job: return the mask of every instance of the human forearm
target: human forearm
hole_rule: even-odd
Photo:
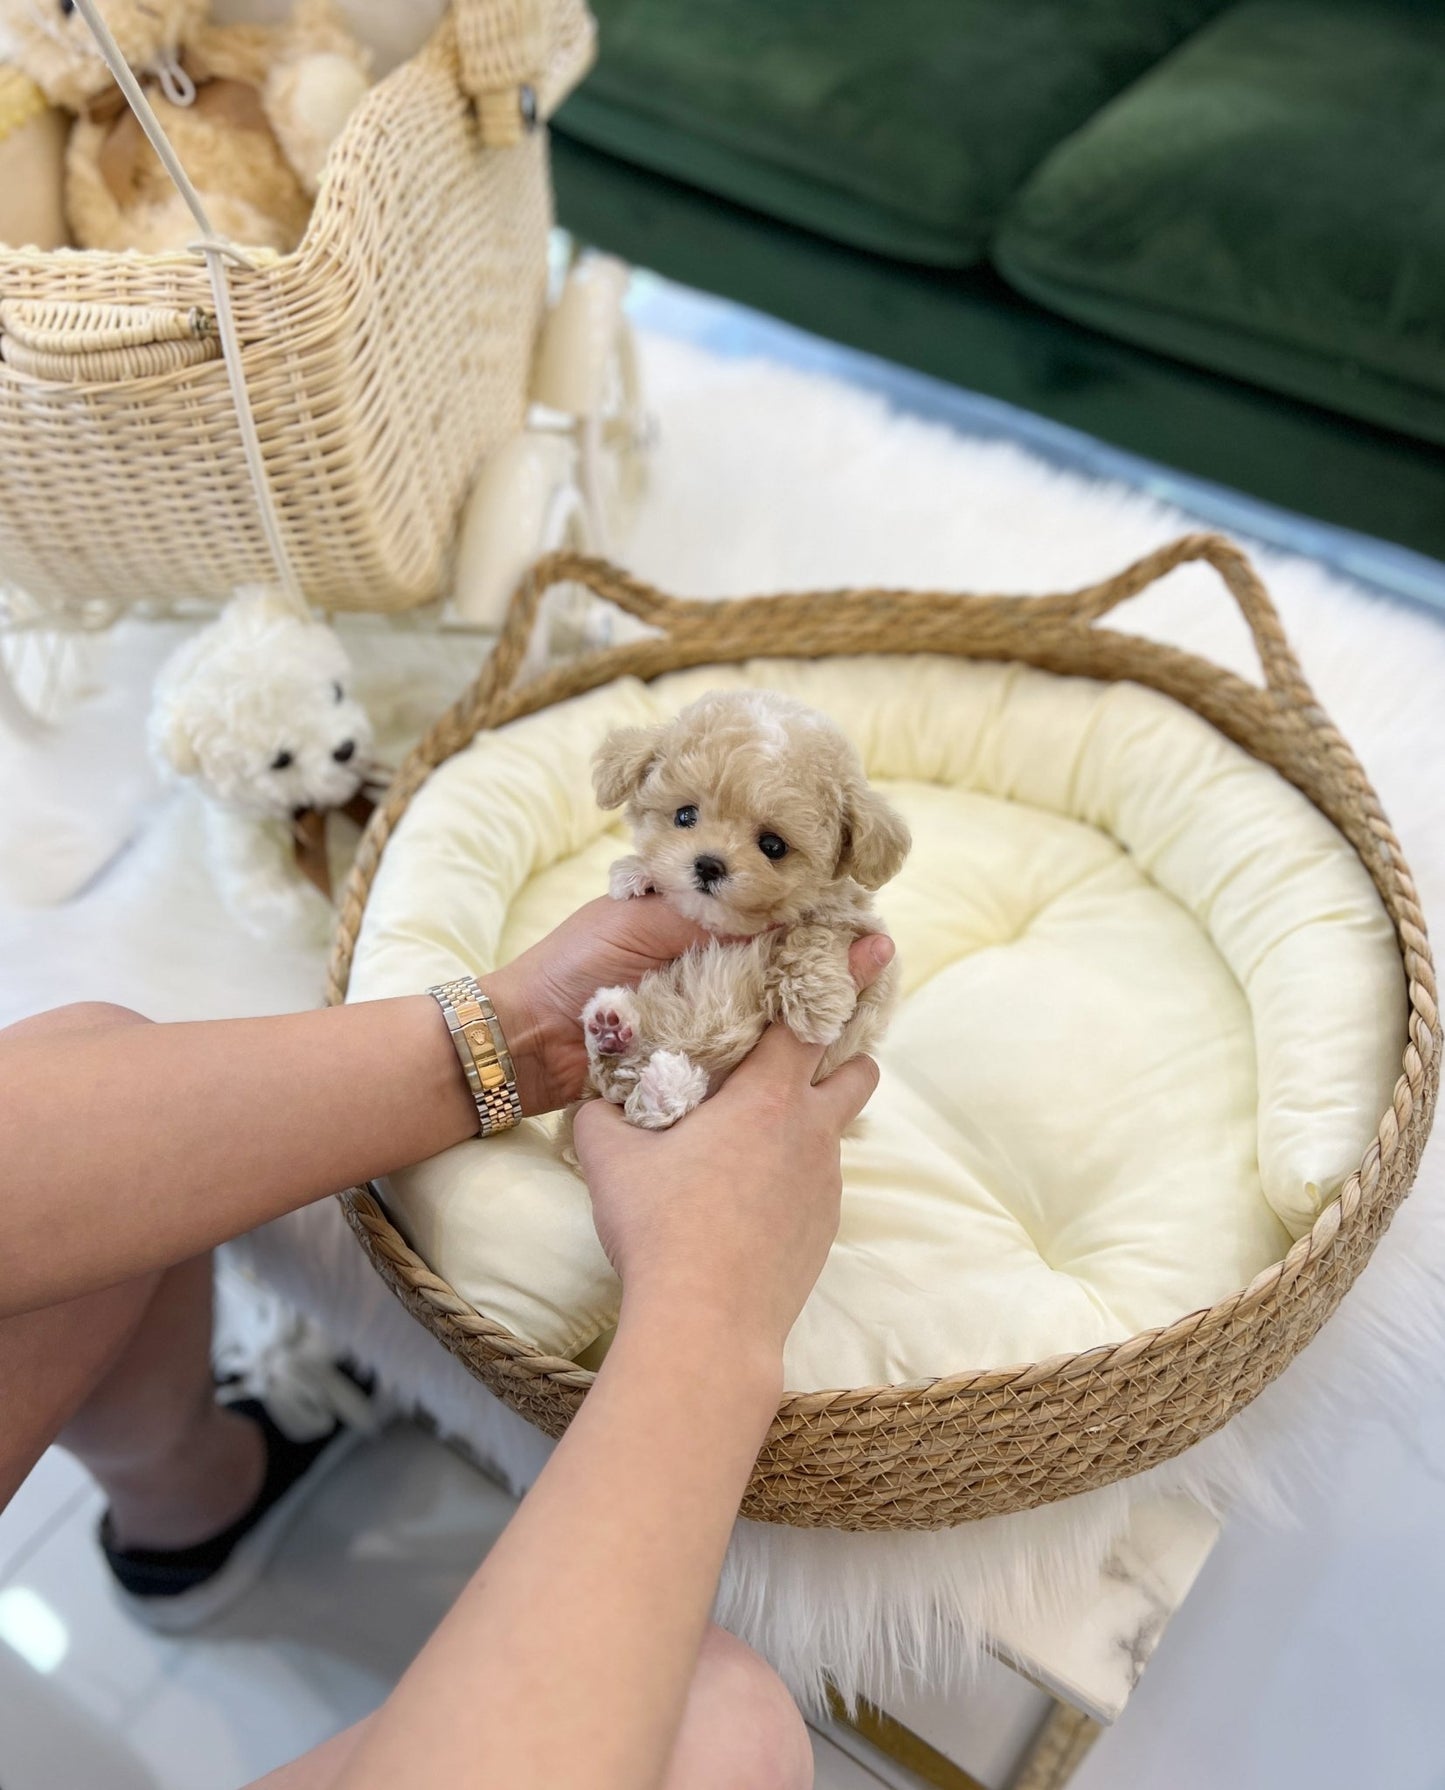
[[[737,1507],[779,1395],[780,1365],[776,1351],[739,1342],[730,1326],[697,1310],[654,1307],[625,1318],[596,1385],[521,1510],[369,1731],[340,1782],[349,1790],[420,1784],[417,1739],[425,1735],[425,1782],[530,1787],[585,1783],[589,1790],[642,1790],[659,1780],[672,1747]]]
[[[475,1132],[478,1121],[437,1006],[421,996],[278,1018],[156,1026],[113,1008],[70,1010],[64,1029],[29,1030],[27,1021],[0,1034],[0,1315],[67,1298],[185,1257],[336,1189],[422,1159]],[[516,1070],[524,1113],[544,1112],[578,1098],[588,1065],[578,1014],[595,988],[640,977],[695,943],[699,932],[655,899],[618,903],[602,897],[486,979]]]
[[[340,1790],[398,1790],[435,1782],[525,1790],[649,1790],[667,1769],[732,1525],[780,1392],[783,1344],[836,1234],[841,1188],[839,1140],[876,1085],[877,1067],[861,1058],[814,1083],[824,1047],[804,1045],[776,1025],[722,1088],[668,1132],[643,1131],[601,1100],[583,1105],[575,1133],[600,1238],[625,1287],[619,1333],[595,1384],[538,1483],[447,1619],[378,1715],[339,1780]],[[855,978],[863,988],[889,960],[887,940],[856,945]]]
[[[56,1036],[19,1030],[0,1039],[0,1315],[54,1302],[182,1259],[335,1190],[427,1157],[476,1131],[476,1117],[439,1009],[429,997],[422,996],[263,1019],[117,1027],[100,1023]]]

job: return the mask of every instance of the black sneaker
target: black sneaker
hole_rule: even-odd
[[[298,1441],[281,1429],[261,1399],[247,1397],[229,1400],[229,1409],[259,1425],[266,1444],[266,1467],[261,1489],[251,1507],[229,1527],[206,1541],[178,1550],[124,1549],[113,1545],[109,1512],[101,1517],[98,1540],[125,1607],[142,1624],[160,1632],[180,1633],[210,1622],[256,1583],[291,1523],[322,1482],[375,1426],[335,1420],[319,1434]],[[348,1373],[358,1400],[365,1401],[369,1389]]]

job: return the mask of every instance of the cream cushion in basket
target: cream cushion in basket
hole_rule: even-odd
[[[1392,929],[1359,858],[1306,798],[1187,709],[1144,687],[1059,677],[1013,664],[873,657],[756,663],[620,682],[484,735],[432,774],[408,808],[371,889],[349,989],[353,1000],[412,992],[467,968],[485,974],[603,889],[623,834],[592,800],[588,761],[610,726],[660,719],[709,687],[775,685],[831,713],[857,741],[870,775],[905,813],[915,834],[911,859],[879,900],[902,957],[905,996],[882,1053],[883,1077],[860,1136],[845,1145],[845,1201],[839,1241],[788,1346],[787,1383],[794,1390],[874,1384],[1031,1360],[1113,1341],[1215,1302],[1285,1253],[1355,1168],[1389,1102],[1405,1039],[1405,987]],[[382,1192],[413,1247],[476,1308],[545,1351],[575,1359],[612,1325],[619,1289],[593,1234],[584,1187],[555,1159],[545,1125],[530,1122],[504,1138],[466,1143],[394,1178]]]

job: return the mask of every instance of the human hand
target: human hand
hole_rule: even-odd
[[[512,1055],[524,1113],[550,1112],[581,1096],[586,1082],[587,1057],[580,1013],[596,989],[616,984],[635,985],[647,971],[667,965],[694,945],[707,942],[713,935],[680,916],[658,896],[648,896],[622,901],[604,897],[591,901],[511,963],[483,979]]]
[[[779,1363],[783,1344],[820,1272],[837,1228],[841,1192],[840,1139],[876,1088],[879,1070],[870,1058],[858,1057],[812,1085],[825,1047],[804,1044],[776,1023],[717,1093],[667,1132],[631,1127],[614,1105],[592,1099],[577,1112],[575,1141],[600,1240],[623,1282],[623,1317],[643,1306],[655,1313],[717,1317],[731,1343],[755,1341]],[[849,963],[859,990],[869,985],[893,957],[892,941],[872,934],[853,944]]]

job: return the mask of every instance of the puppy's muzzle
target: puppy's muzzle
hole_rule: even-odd
[[[712,894],[718,884],[727,878],[728,871],[726,863],[718,857],[710,855],[701,855],[694,859],[693,869],[695,882],[698,888],[703,894]]]

